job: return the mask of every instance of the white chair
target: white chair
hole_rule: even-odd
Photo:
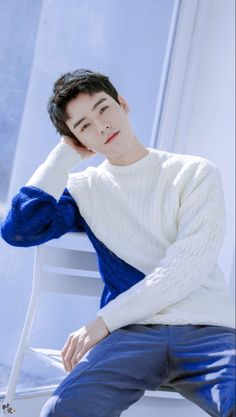
[[[14,411],[11,405],[14,399],[17,383],[23,360],[25,355],[30,355],[38,359],[48,365],[59,369],[65,372],[61,359],[60,351],[48,348],[38,348],[29,346],[29,340],[36,313],[42,293],[45,292],[76,294],[88,296],[100,297],[103,287],[103,283],[98,270],[97,256],[91,243],[85,233],[68,233],[59,239],[54,239],[36,247],[35,254],[33,276],[32,290],[24,325],[15,357],[12,368],[2,408],[2,414],[12,414]],[[178,393],[168,387],[163,387],[157,391],[146,391],[145,395],[155,397],[159,397],[185,399]],[[54,384],[49,391],[52,392],[55,388]]]

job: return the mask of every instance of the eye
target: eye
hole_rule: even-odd
[[[103,107],[100,111],[101,113],[103,109],[104,112],[105,110],[106,109],[110,106],[107,106]]]
[[[83,132],[83,131],[88,125],[88,123],[86,124],[82,127],[81,132]]]

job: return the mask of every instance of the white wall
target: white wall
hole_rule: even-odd
[[[158,90],[174,0],[160,0],[156,2],[149,0],[128,0],[124,3],[116,0],[86,0],[65,2],[61,0],[53,1],[43,0],[35,47],[33,62],[14,162],[8,197],[7,208],[9,208],[12,198],[27,181],[39,164],[41,164],[51,150],[58,142],[59,138],[47,115],[46,104],[52,88],[52,84],[61,73],[82,67],[101,71],[108,75],[120,93],[127,99],[130,107],[130,117],[137,135],[144,144],[149,145],[156,99]],[[11,363],[21,331],[30,293],[33,265],[34,248],[20,248],[10,247],[1,240],[0,244],[1,290],[3,295],[0,305],[0,315],[5,318],[0,323],[1,334],[5,336],[0,345],[0,360],[7,364]],[[74,296],[52,298],[50,294],[42,300],[38,316],[38,323],[33,334],[33,341],[35,345],[39,344],[59,348],[63,346],[69,333],[95,317],[96,306],[89,300],[83,302]],[[38,366],[37,372],[44,375],[53,373]],[[95,165],[101,162],[101,156],[92,159]],[[76,168],[80,170],[86,168],[86,161]],[[25,367],[29,372],[33,369],[31,363]]]
[[[173,65],[170,71],[167,93],[159,139],[162,148],[169,150],[178,153],[197,155],[210,159],[215,163],[221,172],[225,194],[226,212],[226,229],[225,238],[219,258],[219,263],[224,272],[229,288],[230,299],[234,302],[235,294],[234,254],[235,250],[235,178],[234,174],[235,164],[235,129],[234,125],[235,109],[235,40],[234,36],[235,24],[235,5],[234,0],[192,0],[192,2],[184,1],[176,38],[177,42],[175,46]],[[192,32],[188,26],[190,18],[184,11],[189,10],[191,16]],[[173,123],[170,127],[173,105],[175,109],[173,116]],[[196,8],[192,17],[190,9]],[[184,38],[187,38],[188,45],[186,47]]]

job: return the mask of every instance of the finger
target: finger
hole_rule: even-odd
[[[70,372],[72,370],[72,366],[71,361],[77,346],[77,342],[78,343],[76,339],[73,339],[69,347],[65,356],[64,357],[64,361],[66,365],[68,371]]]
[[[78,363],[85,354],[94,347],[96,343],[93,344],[89,343],[84,343],[82,347],[79,351],[76,357],[76,363]]]
[[[86,352],[92,348],[91,344],[90,343],[86,343],[82,341],[80,343],[78,342],[77,346],[71,359],[71,365],[73,369],[78,363],[83,356],[84,356]]]
[[[72,350],[73,348],[73,335],[70,335],[68,339],[61,352],[62,359],[65,370],[68,372],[70,371],[70,365],[68,368],[68,362],[67,358],[69,357],[70,358],[71,351],[72,351],[72,355],[74,350]]]
[[[71,365],[73,369],[77,364],[78,362],[77,357],[81,355],[81,353],[83,350],[84,349],[82,344],[80,344],[82,343],[78,344],[71,359]]]
[[[69,372],[69,369],[66,362],[65,361],[65,360],[62,356],[62,360],[64,368],[66,372]]]
[[[76,363],[78,363],[89,349],[87,348],[86,350],[85,348],[81,350],[80,351],[76,357]]]
[[[72,333],[71,336],[70,334],[66,342],[61,351],[61,355],[64,356],[65,356],[70,345],[73,337]]]
[[[67,372],[70,372],[72,369],[71,362],[71,358],[73,354],[73,351],[69,351],[71,352],[68,352],[64,358],[64,362],[65,366]]]
[[[65,357],[70,346],[72,339],[72,334],[67,340],[61,351],[61,354],[63,361]]]

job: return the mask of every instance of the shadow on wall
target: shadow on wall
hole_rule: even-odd
[[[17,142],[19,132],[27,93],[34,53],[42,3],[42,0],[34,2],[27,0],[20,2],[16,0],[8,1],[4,1],[0,2],[0,15],[1,23],[0,30],[1,48],[0,61],[1,66],[0,89],[1,93],[0,98],[0,141],[1,145],[0,162],[0,220],[2,220],[2,200],[7,199],[7,195]]]

